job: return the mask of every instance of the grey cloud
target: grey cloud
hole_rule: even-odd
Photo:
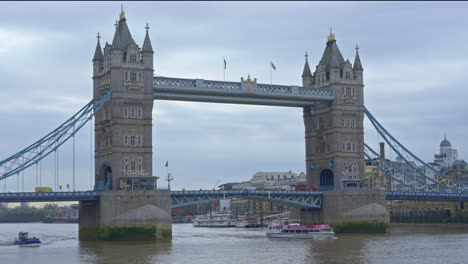
[[[464,74],[468,53],[466,29],[468,22],[465,18],[468,3],[410,2],[211,2],[129,2],[124,4],[130,29],[135,40],[141,45],[145,33],[144,26],[148,21],[155,54],[155,75],[210,79],[222,79],[222,56],[228,61],[227,79],[236,81],[249,73],[263,83],[269,83],[269,61],[273,59],[278,69],[273,76],[274,83],[300,85],[305,50],[309,52],[311,67],[315,66],[322,55],[329,27],[333,29],[344,57],[354,61],[355,45],[359,43],[365,78],[365,104],[389,131],[425,160],[432,160],[445,131],[462,158],[466,157],[468,146],[466,138],[467,88],[468,75]],[[2,133],[0,153],[2,159],[33,142],[64,121],[92,97],[92,57],[96,43],[95,34],[100,31],[103,42],[112,40],[115,20],[120,10],[120,4],[112,2],[57,2],[23,3],[1,2],[0,7],[3,11],[0,29],[12,30],[20,35],[36,35],[47,39],[27,48],[0,54],[0,70],[4,75],[0,96],[4,103],[0,108]],[[247,180],[256,170],[304,171],[304,139],[301,109],[169,102],[156,101],[154,115],[154,172],[160,176],[166,174],[165,161],[170,159],[170,170],[176,179],[172,185],[177,188],[212,188],[216,181]],[[88,175],[89,131],[85,127],[82,142],[77,150],[80,175]],[[69,182],[71,149],[64,149],[63,178]],[[366,122],[366,140],[376,146],[377,137]],[[89,183],[89,176],[80,176],[78,182],[84,189]],[[34,180],[34,171],[28,173]]]

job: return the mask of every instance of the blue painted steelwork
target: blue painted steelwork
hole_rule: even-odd
[[[153,84],[154,98],[161,100],[170,100],[189,101],[210,102],[259,105],[267,105],[297,107],[309,106],[318,101],[326,102],[333,101],[335,97],[332,90],[324,88],[314,88],[269,84],[258,84],[254,81],[232,82],[197,79],[169,78],[168,77],[154,77]]]
[[[392,191],[386,193],[386,200],[413,200],[436,201],[468,201],[468,193],[448,193],[426,192],[402,192]]]
[[[173,208],[216,200],[227,198],[266,199],[278,202],[291,204],[303,207],[322,208],[322,192],[281,191],[201,191],[171,191],[172,207]],[[59,192],[39,193],[33,192],[11,193],[0,193],[0,203],[15,202],[43,202],[66,201],[96,201],[100,199],[100,192],[96,191],[77,191],[73,192]],[[387,200],[414,200],[437,201],[468,201],[468,194],[464,193],[448,193],[426,192],[403,192],[391,191],[386,193]]]
[[[432,178],[424,177],[424,181],[418,177],[413,177],[415,176],[412,172],[411,174],[402,170],[402,166],[395,166],[395,164],[386,159],[381,158],[380,155],[371,148],[366,144],[364,144],[365,148],[365,152],[364,152],[368,162],[369,162],[374,166],[378,167],[381,172],[390,177],[395,181],[399,183],[405,188],[410,191],[426,191],[439,192],[441,188],[439,183],[435,182]]]
[[[11,193],[0,193],[0,203],[13,202],[42,202],[65,201],[80,201],[99,200],[100,196],[100,192],[94,191],[76,191],[74,192],[43,192],[45,193],[37,192],[33,192]]]
[[[172,203],[172,208],[212,201],[215,200],[236,198],[257,199],[266,199],[278,202],[286,203],[304,207],[321,208],[322,204],[322,192],[294,191],[251,191],[247,190],[233,191],[205,191],[171,191]]]
[[[33,144],[4,160],[0,161],[0,180],[2,180],[19,173],[25,169],[37,163],[48,155],[53,152],[79,131],[103,106],[112,97],[112,93],[110,90],[109,92],[96,101],[92,100],[74,115],[69,119],[54,130]]]
[[[378,133],[387,143],[390,147],[401,159],[405,161],[406,165],[413,169],[413,175],[407,175],[408,177],[417,178],[416,173],[420,177],[428,180],[433,181],[433,184],[437,184],[440,191],[449,192],[468,192],[468,186],[463,184],[443,173],[435,169],[431,166],[427,164],[407,149],[390,134],[376,119],[366,108],[365,113],[368,118],[376,129]],[[434,174],[434,179],[428,175],[428,172]]]

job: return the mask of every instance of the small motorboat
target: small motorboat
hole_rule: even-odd
[[[28,232],[19,232],[18,234],[18,238],[15,238],[15,240],[14,244],[17,245],[35,246],[39,246],[41,244],[41,240],[39,238],[33,237],[32,238],[28,237]]]

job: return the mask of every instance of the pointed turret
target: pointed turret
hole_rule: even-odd
[[[141,52],[144,53],[154,53],[151,42],[150,40],[148,31],[149,29],[148,23],[147,22],[145,29],[146,29],[146,33],[144,41]]]
[[[302,78],[306,78],[308,77],[312,78],[312,74],[309,66],[308,59],[308,55],[306,51],[305,56],[305,63],[302,75]]]
[[[93,59],[91,60],[94,62],[99,62],[104,60],[104,58],[100,44],[100,35],[98,31],[97,36],[97,44]]]
[[[120,15],[120,19],[116,25],[116,30],[114,36],[114,38],[112,44],[112,49],[114,50],[119,49],[125,51],[127,51],[126,50],[130,44],[136,45],[136,44],[132,37],[129,29],[127,24],[126,23],[125,13],[122,6],[122,9]]]
[[[330,68],[341,68],[345,65],[345,61],[336,43],[335,35],[330,30],[330,34],[328,37],[325,50],[320,61],[320,64],[324,65],[326,71],[329,71]]]
[[[310,69],[308,61],[308,55],[306,51],[305,56],[305,63],[302,75],[303,87],[311,87],[312,85],[313,80],[313,76]]]
[[[358,83],[363,84],[363,68],[360,59],[358,49],[359,51],[359,48],[357,44],[356,47],[356,54],[354,63],[353,68],[353,70],[355,78],[358,82]]]
[[[358,49],[359,51],[359,48],[357,44],[356,46],[356,54],[354,62],[353,69],[354,70],[356,71],[357,70],[363,71],[363,69],[360,59]]]

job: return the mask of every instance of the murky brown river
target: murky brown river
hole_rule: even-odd
[[[315,241],[311,240],[279,239],[266,239],[263,229],[252,230],[232,228],[195,228],[190,224],[173,224],[173,240],[167,243],[131,242],[78,242],[78,224],[0,224],[0,263],[62,264],[87,263],[211,263],[285,263],[289,264],[314,263],[380,263],[418,263],[429,264],[468,263],[468,225],[392,225],[388,233],[383,235],[337,235],[337,239]],[[28,248],[11,245],[18,231],[27,231],[43,240],[43,244],[36,248]]]

